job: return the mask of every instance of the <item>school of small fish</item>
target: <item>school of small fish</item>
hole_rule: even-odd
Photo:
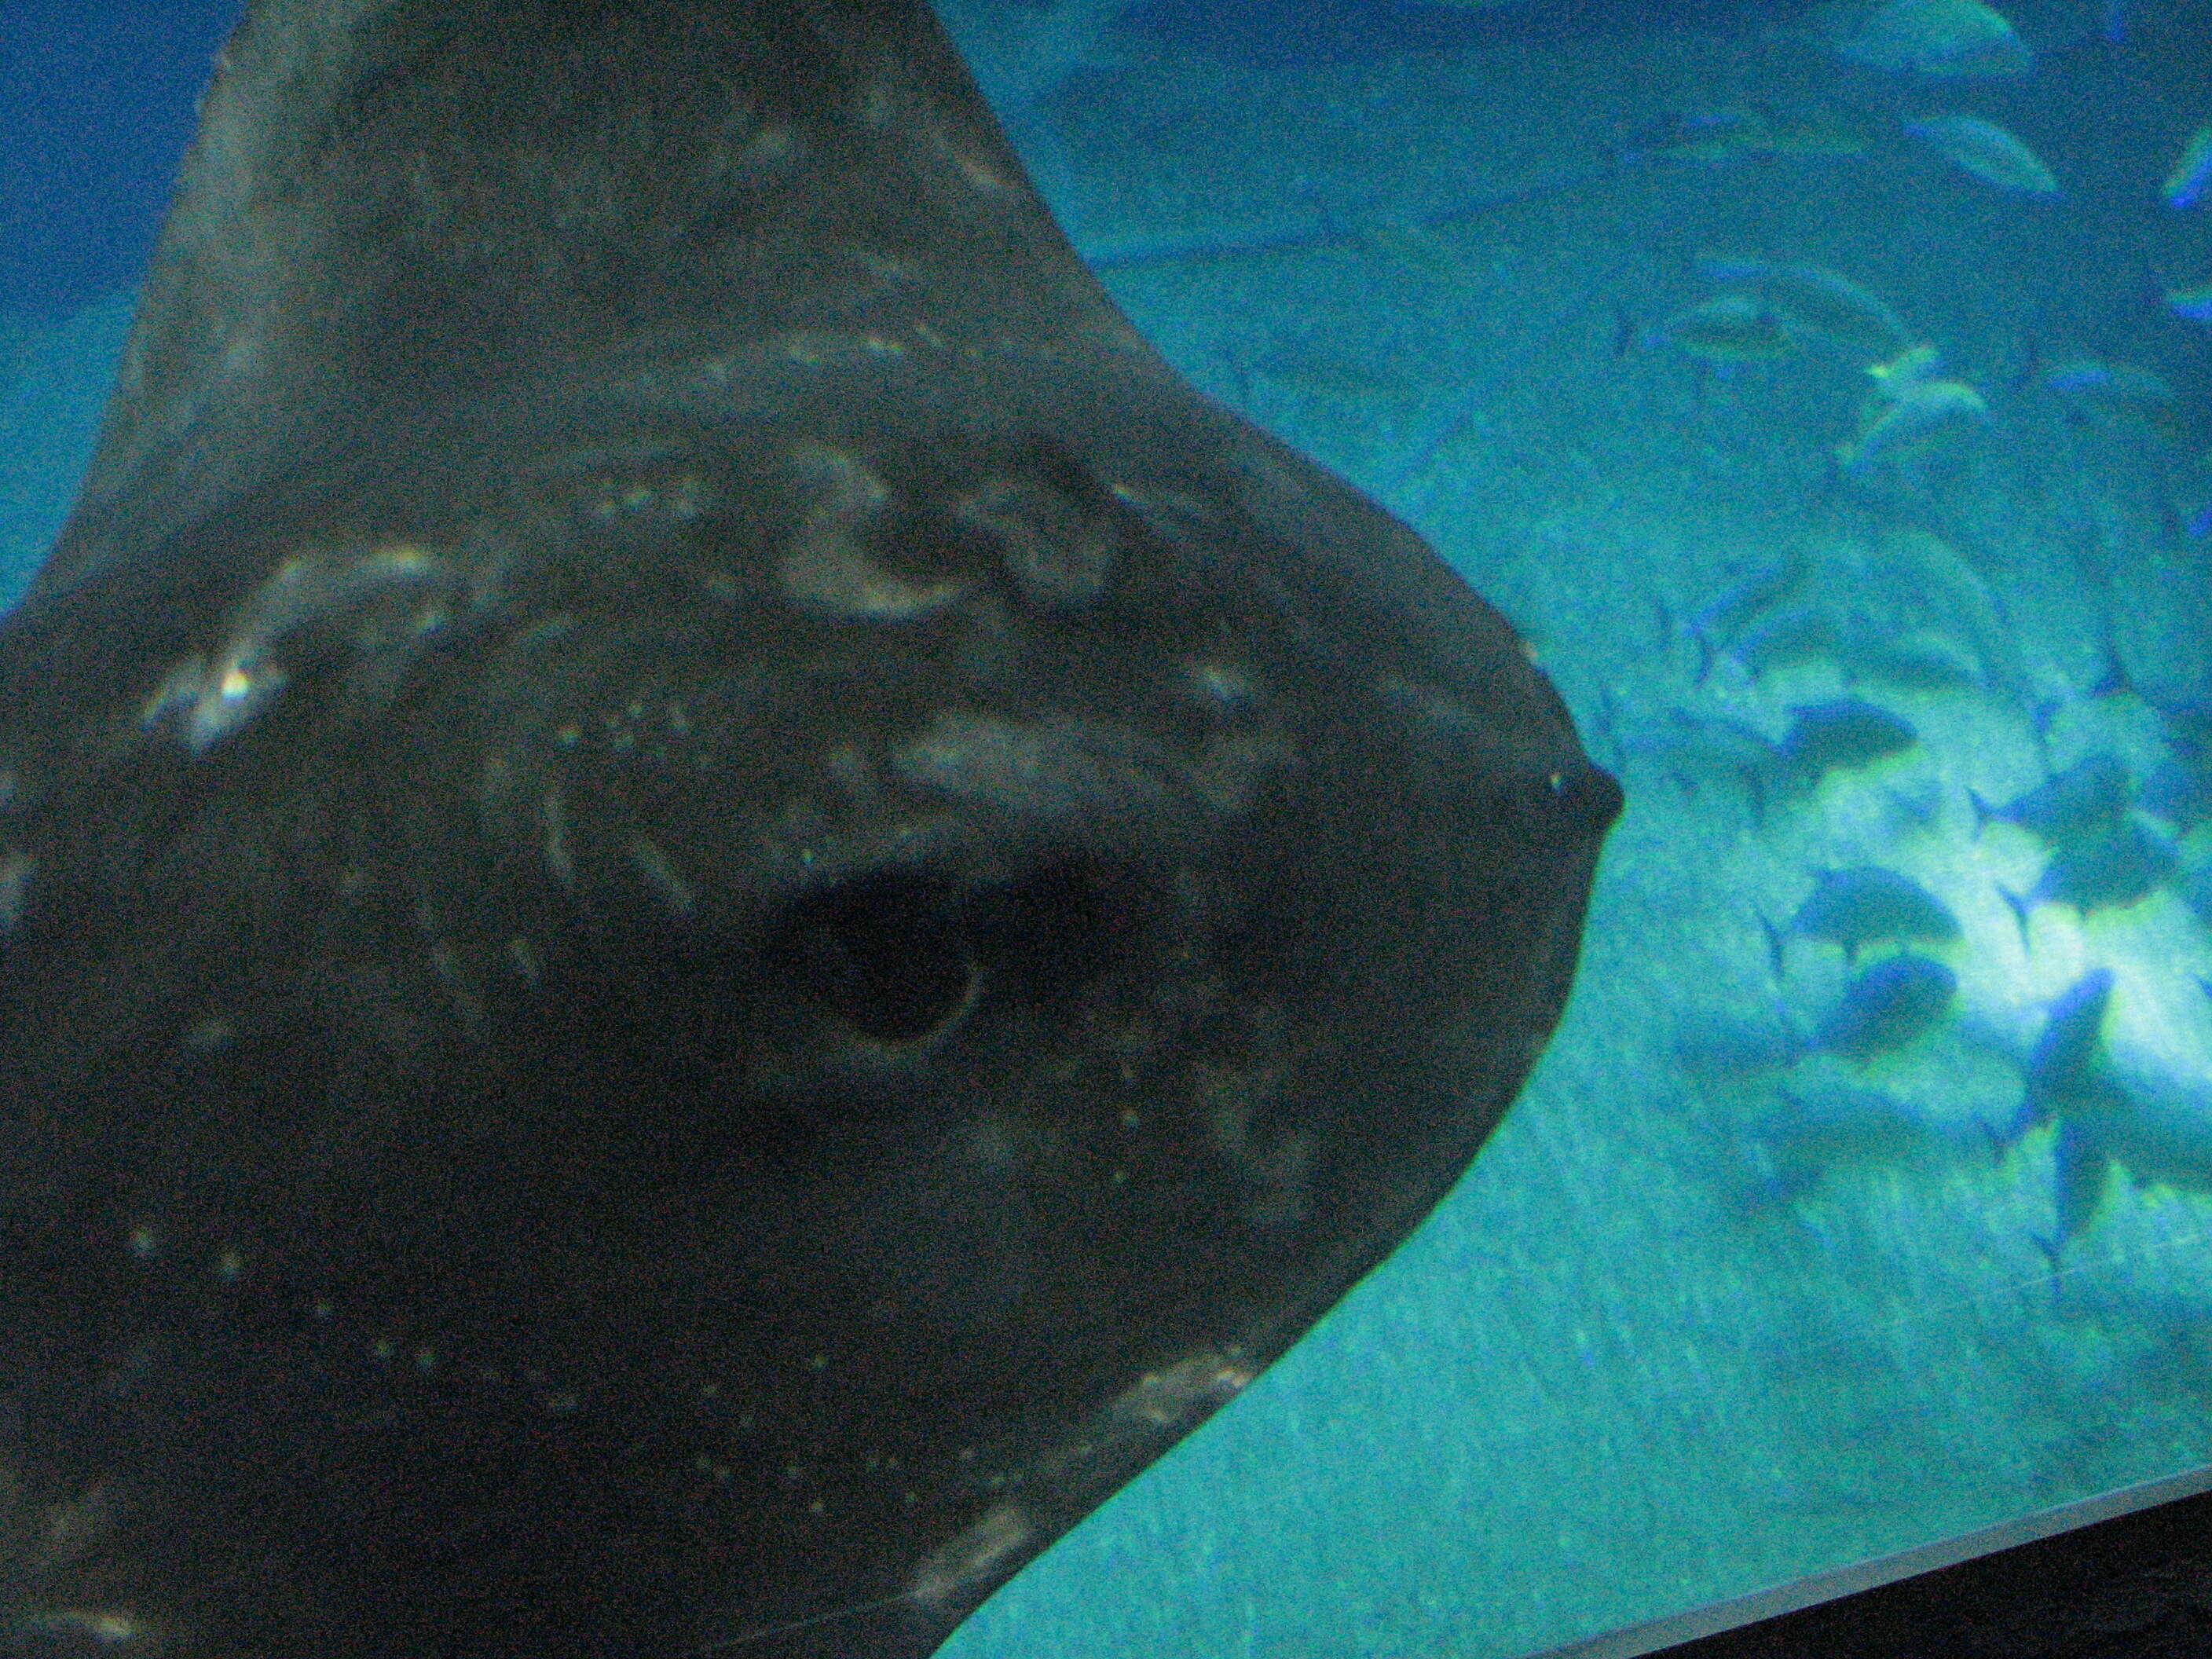
[[[2179,973],[2175,964],[2212,961],[2212,838],[2192,834],[2212,824],[2212,707],[2148,699],[2121,677],[2054,701],[2031,686],[1994,593],[1966,559],[1925,532],[1889,531],[1876,546],[1811,545],[1759,566],[1671,625],[1692,653],[1687,698],[1635,719],[1607,703],[1616,760],[1708,799],[1735,800],[1762,836],[1816,800],[1830,817],[1876,812],[1887,858],[1809,870],[1796,899],[1757,919],[1776,1004],[1760,1018],[1690,1023],[1677,1052],[1692,1073],[1762,1085],[1764,1103],[1741,1124],[1752,1199],[1792,1203],[1843,1167],[2011,1159],[2038,1138],[2051,1168],[2051,1230],[2039,1243],[2054,1261],[2102,1214],[2117,1184],[2212,1194],[2212,972]],[[1640,341],[1723,375],[1816,347],[1857,365],[1866,386],[1856,424],[1832,449],[1838,476],[1869,482],[1990,422],[1990,402],[1875,294],[1846,274],[1768,253],[1711,252],[1694,263],[1714,290],[1642,331]],[[1978,0],[1841,0],[1814,14],[1822,40],[1844,60],[1881,71],[1958,81],[2027,73],[2033,56],[2004,15]],[[2180,444],[2192,430],[2181,394],[2155,369],[2075,352],[2043,356],[2010,391],[2052,398],[2073,421]],[[2060,179],[2022,138],[1986,116],[1956,111],[1905,118],[1901,131],[1970,180],[2027,203],[2065,203]],[[2042,777],[1995,799],[1971,781],[1982,756],[1929,753],[1911,710],[1940,711],[1953,693],[2017,709]],[[2002,1053],[2016,1078],[2011,1108],[1960,1124],[1923,1109],[1897,1081],[1933,1050],[1961,1043]],[[1773,138],[1788,123],[1760,106],[1677,119],[1638,156],[1700,162],[1782,154]],[[2158,193],[2177,212],[2212,202],[2212,124],[2185,137]],[[2182,318],[2212,323],[2212,279],[2167,286],[2165,304]],[[1826,683],[1835,691],[1747,718],[1744,694]],[[2123,706],[2148,714],[2153,730],[2121,741]],[[2181,526],[2185,538],[2212,535],[2210,501]],[[2106,39],[2124,38],[2121,9],[2106,11]]]
[[[1870,857],[1803,871],[1802,887],[1754,914],[1774,1006],[1757,1019],[1702,1018],[1683,1032],[1677,1055],[1693,1074],[1755,1088],[1762,1104],[1741,1124],[1751,1203],[1792,1203],[1842,1168],[2002,1164],[2033,1143],[2050,1163],[2051,1228],[2039,1242],[2055,1260],[2096,1222],[2124,1178],[2137,1187],[2212,1194],[2212,706],[2150,699],[2122,678],[2054,697],[2018,661],[2009,619],[1970,561],[1927,532],[1889,529],[1871,543],[1811,542],[1671,620],[1685,661],[1686,696],[1633,716],[1608,703],[1598,735],[1633,782],[1669,781],[1708,813],[1735,810],[1771,844],[1787,845],[1814,823],[1865,823]],[[1965,1050],[1998,1054],[2014,1079],[2009,1103],[1962,1123],[1915,1100],[1913,1078],[1937,1089]],[[1961,752],[1951,738],[1960,710],[2014,708],[2020,741],[2008,757]],[[2024,756],[2042,775],[2011,787],[1985,787],[1984,778],[2017,775]]]
[[[1774,1006],[1756,1018],[1691,1018],[1677,1053],[1693,1074],[1753,1091],[1737,1127],[1747,1203],[1794,1204],[1844,1170],[1986,1167],[2029,1155],[2049,1160],[2051,1227],[2036,1240],[2055,1265],[2126,1190],[2212,1194],[2212,706],[2148,698],[2121,677],[2054,701],[2029,684],[1995,595],[1966,560],[1928,533],[1893,531],[1876,546],[1811,545],[1743,572],[1735,584],[1671,623],[1691,654],[1688,697],[1637,719],[1606,708],[1620,766],[1669,780],[1708,808],[1734,800],[1763,837],[1787,835],[1783,817],[1817,804],[1829,819],[1875,817],[1880,856],[1807,872],[1798,896],[1756,918]],[[1724,375],[1815,348],[1856,363],[1867,385],[1854,427],[1832,448],[1838,476],[1871,483],[1991,422],[1991,404],[1879,296],[1847,275],[1789,258],[1733,252],[1701,254],[1694,266],[1715,290],[1644,331],[1640,339]],[[1954,82],[2028,73],[2033,57],[2003,14],[1978,0],[1838,0],[1815,11],[1820,38],[1845,61],[1876,70]],[[2155,369],[2078,352],[2040,354],[2010,392],[2054,398],[2070,420],[2181,448],[2199,431],[2174,384]],[[1987,116],[1956,110],[1905,118],[1901,131],[1964,178],[2041,212],[2068,199],[2058,176],[2025,140]],[[2015,710],[2043,775],[1995,798],[1969,781],[1987,757],[1929,750],[1917,714],[1942,730],[1945,699],[1959,693]],[[1782,118],[1758,106],[1674,121],[1642,155],[1698,162],[1778,155]],[[2012,1104],[1960,1121],[1912,1092],[1916,1066],[1984,1063],[1993,1052],[2013,1078]],[[2212,206],[2212,123],[2185,135],[2157,193],[2177,213]],[[2165,305],[2180,318],[2212,324],[2212,277],[2164,285]],[[1840,691],[1748,717],[1746,695],[1826,682]],[[2212,539],[2212,481],[2179,526],[2184,542]],[[2105,11],[2106,40],[2124,39],[2122,9]]]
[[[1701,256],[1696,269],[1719,289],[1624,337],[1650,349],[1674,349],[1713,376],[1790,357],[1814,342],[1856,356],[1873,384],[1854,428],[1832,447],[1840,472],[1860,477],[1899,465],[1990,420],[1989,398],[1971,382],[1938,374],[1939,349],[1911,337],[1889,305],[1848,276],[1799,260],[1736,253]],[[1951,85],[2029,74],[2035,56],[2009,19],[1984,0],[1829,0],[1811,13],[1813,37],[1846,63]],[[1740,102],[1679,114],[1620,153],[1624,162],[1732,163],[1750,157],[1808,155],[1858,157],[1881,154],[1864,124],[1826,108],[1794,116],[1758,103]],[[2028,142],[1995,118],[1954,109],[1904,118],[1897,130],[1961,176],[2023,203],[2063,204],[2069,199],[2060,177]],[[2190,432],[2172,386],[2154,369],[2075,354],[2041,366],[2027,380],[2092,421],[2131,420],[2178,442]],[[2185,211],[2212,203],[2212,121],[2179,138],[2176,159],[2157,191],[2172,210]],[[2176,316],[2212,325],[2212,274],[2163,285],[2164,304]],[[2190,539],[2212,539],[2212,449],[2197,461],[2198,499],[2180,515]],[[2100,33],[2113,46],[2126,40],[2125,7],[2106,6]]]

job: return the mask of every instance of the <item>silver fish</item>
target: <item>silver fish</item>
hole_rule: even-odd
[[[1796,328],[1821,336],[1845,348],[1885,361],[1906,349],[1911,343],[1905,326],[1888,303],[1852,279],[1816,264],[1740,255],[1707,254],[1698,260],[1700,271],[1712,280],[1748,285]]]
[[[1944,77],[1971,77],[2022,75],[2033,67],[2033,55],[2005,15],[1978,0],[1836,0],[1814,9],[1814,23],[1838,55],[1876,69]]]
[[[1862,407],[1857,431],[1836,447],[1837,460],[1844,473],[1859,474],[1869,471],[1876,463],[1915,453],[1942,433],[1966,423],[1985,421],[1990,415],[1987,402],[1975,387],[1963,381],[1934,377],[1936,360],[1929,348],[1918,347],[1890,363],[1873,365],[1867,372],[1876,386],[1876,393]]]
[[[1954,114],[1905,121],[1904,131],[1924,142],[1945,159],[1969,174],[2001,190],[2033,196],[2055,196],[2060,193],[2058,182],[2046,164],[2020,138],[1997,124],[1977,116]]]

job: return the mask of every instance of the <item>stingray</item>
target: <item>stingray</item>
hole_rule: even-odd
[[[0,652],[0,1652],[204,1659],[779,1659],[926,1656],[983,1596],[1247,1384],[1423,1218],[1506,1112],[1563,1006],[1597,849],[1620,800],[1510,630],[1402,526],[1176,379],[1074,259],[933,21],[915,0],[263,0],[239,27],[210,87],[83,495]]]

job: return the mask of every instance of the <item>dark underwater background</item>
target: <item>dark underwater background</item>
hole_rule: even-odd
[[[1966,0],[1924,6],[1902,34],[1872,4],[1343,0],[945,0],[944,13],[1074,239],[1138,324],[1197,385],[1342,472],[1413,524],[1520,628],[1629,798],[1602,871],[1575,1001],[1520,1104],[1437,1217],[1249,1394],[1002,1591],[945,1650],[958,1657],[1516,1656],[2212,1461],[2212,203],[2172,180],[2212,112],[2212,12],[2186,0],[2013,0],[2015,46],[1977,60]],[[234,9],[185,1],[0,0],[0,593],[20,592],[72,499],[199,88]],[[2040,159],[2039,180],[1981,122]]]

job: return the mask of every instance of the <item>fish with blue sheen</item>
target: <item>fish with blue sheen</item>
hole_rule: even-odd
[[[2212,820],[2212,708],[2190,700],[2163,700],[2157,705],[2164,736],[2171,752],[2145,778],[2139,796],[2139,805],[2154,816],[2167,820],[2182,835]]]
[[[1831,771],[1862,769],[1916,747],[1919,741],[1917,729],[1903,717],[1859,697],[1841,697],[1790,708],[1790,723],[1775,749],[1778,760],[1787,775],[1806,785],[1816,784]]]
[[[2022,140],[2005,128],[1984,118],[1962,114],[1951,114],[1904,121],[1905,133],[1928,143],[1937,154],[1970,175],[2002,190],[2030,196],[2055,197],[2060,193],[2060,185],[2046,164]]]
[[[1683,615],[1674,628],[1692,641],[1698,657],[1698,680],[1703,681],[1710,672],[1716,653],[1798,585],[1806,572],[1803,559],[1791,555],[1759,565],[1738,576],[1714,597]]]
[[[2124,908],[2141,902],[2172,883],[2179,866],[2177,851],[2169,841],[2131,818],[2071,838],[2056,846],[2034,885],[2024,895],[2001,887],[1998,890],[2015,915],[2023,939],[2027,939],[2029,914],[2040,904],[2057,903],[2070,906],[2085,916],[2101,909]]]
[[[2008,16],[1980,0],[1831,0],[1813,9],[1813,21],[1834,51],[1845,58],[1887,72],[1913,72],[1933,77],[2014,76],[2029,72],[2034,58]]]
[[[1783,781],[1778,772],[1777,744],[1747,721],[1670,707],[1658,720],[1623,735],[1620,745],[1623,757],[1653,761],[1685,791],[1693,791],[1705,778],[1717,778],[1742,793],[1755,819],[1763,817],[1771,795]]]
[[[1646,349],[1671,347],[1702,362],[1724,371],[1738,364],[1771,361],[1789,355],[1796,347],[1796,339],[1786,319],[1776,307],[1756,295],[1731,289],[1674,313],[1644,333]]]
[[[2136,366],[2076,355],[2060,360],[2044,369],[2039,378],[2045,386],[2061,392],[2084,393],[2143,406],[2170,406],[2180,401],[2180,395],[2172,383],[2158,374]]]
[[[2162,761],[2145,777],[2137,802],[2142,810],[2171,823],[2178,833],[2185,834],[2212,820],[2212,767],[2201,759],[2175,755]]]
[[[2125,1105],[2106,1054],[2103,1030],[2116,979],[2110,968],[2097,968],[2082,975],[2054,1001],[2027,1060],[2022,1102],[2008,1139],[2053,1123],[2059,1127],[2055,1145],[2056,1207],[2060,1242],[2078,1233],[2091,1217],[2106,1178],[2106,1162],[2077,1124],[2084,1115],[2107,1114]]]
[[[1884,957],[1850,979],[1836,1004],[1820,1021],[1812,1040],[1814,1048],[1861,1064],[1908,1046],[1942,1022],[1954,1009],[1957,989],[1956,976],[1948,966],[1925,956],[1907,952]]]
[[[1749,287],[1796,328],[1878,360],[1893,357],[1911,345],[1911,335],[1893,308],[1885,301],[1848,276],[1813,263],[1750,255],[1712,253],[1698,256],[1698,271],[1714,282]]]
[[[2103,1029],[2116,979],[2111,968],[2099,967],[2081,975],[2052,1003],[2027,1061],[2022,1103],[2013,1129],[2015,1135],[2052,1122],[2067,1113],[2110,1105],[2118,1098],[2118,1086],[2111,1074],[2104,1048]]]
[[[1904,625],[1899,620],[1825,596],[1779,604],[1737,621],[1731,634],[1694,618],[1685,625],[1699,653],[1693,683],[1703,684],[1723,661],[1750,680],[1802,663],[1832,662],[1849,686],[1869,683],[1906,690],[1935,692],[1981,688],[1989,677],[1975,649],[1936,628]]]
[[[1625,754],[1656,760],[1686,789],[1705,776],[1719,776],[1742,791],[1754,821],[1763,821],[1770,804],[1816,789],[1831,771],[1858,769],[1906,751],[1918,744],[1917,732],[1908,720],[1861,698],[1844,697],[1790,708],[1790,723],[1778,741],[1738,718],[1670,707],[1661,720],[1624,736],[1620,745]]]
[[[1713,659],[1725,659],[1754,679],[1780,668],[1834,657],[1838,647],[1838,623],[1827,606],[1813,602],[1777,607],[1741,629]]]
[[[2170,208],[2182,210],[2192,207],[2205,198],[2208,190],[2212,190],[2212,123],[2196,130],[2185,142],[2180,154],[2161,187],[2160,195]]]
[[[2055,1261],[2063,1247],[2093,1224],[2106,1199],[2116,1168],[2137,1184],[2212,1194],[2212,1091],[2200,1076],[2141,1073],[2116,1064],[2104,1032],[2117,980],[2110,969],[2098,968],[2082,975],[2054,1003],[2028,1060],[2024,1099],[2014,1133],[2053,1124],[2055,1239],[2046,1245]]]
[[[1948,1122],[1911,1099],[1809,1068],[1773,1088],[1780,1106],[1755,1112],[1742,1124],[1738,1139],[1756,1201],[1767,1206],[1787,1204],[1808,1196],[1837,1176],[1863,1170],[1942,1171],[1961,1164],[1986,1162],[1991,1144],[1987,1128],[1975,1122]]]
[[[0,624],[0,1651],[15,1659],[924,1659],[981,1600],[1249,1382],[1428,1214],[1510,1104],[1567,997],[1596,852],[1621,802],[1510,629],[1401,523],[1186,386],[1133,331],[1056,228],[935,21],[917,0],[257,0],[210,85],[83,494],[29,597]]]
[[[1904,690],[1927,692],[1969,690],[1984,688],[1989,677],[1986,666],[1971,647],[1936,629],[1917,629],[1903,632],[1863,615],[1846,614],[1832,656],[1848,683],[1871,682]]]
[[[2124,820],[2132,798],[2131,781],[2125,762],[2108,750],[2091,751],[2007,803],[1993,805],[1970,787],[1968,796],[1978,830],[1993,822],[2009,824],[2029,832],[2052,848],[2110,832]]]
[[[1856,866],[1824,872],[1784,928],[1768,927],[1770,950],[1778,974],[1786,939],[1797,936],[1832,944],[1853,962],[1869,946],[1881,943],[1942,945],[1956,940],[1961,933],[1955,915],[1919,883],[1899,872],[1875,866]]]
[[[2166,303],[2175,313],[2193,321],[2212,323],[2212,279],[2172,289],[2166,293]]]
[[[1869,366],[1865,372],[1874,386],[1873,394],[1861,405],[1856,429],[1835,448],[1838,466],[1846,476],[1865,476],[1884,462],[1906,461],[1964,422],[1987,421],[1990,412],[1986,398],[1970,383],[1940,375],[1941,354],[1934,346],[1923,343],[1891,360]]]
[[[2200,1083],[2164,1090],[2132,1091],[2111,1108],[2070,1115],[2061,1121],[2056,1144],[2057,1243],[2062,1244],[2081,1233],[2094,1221],[2106,1197],[2115,1169],[2137,1186],[2212,1195],[2212,1092]]]

